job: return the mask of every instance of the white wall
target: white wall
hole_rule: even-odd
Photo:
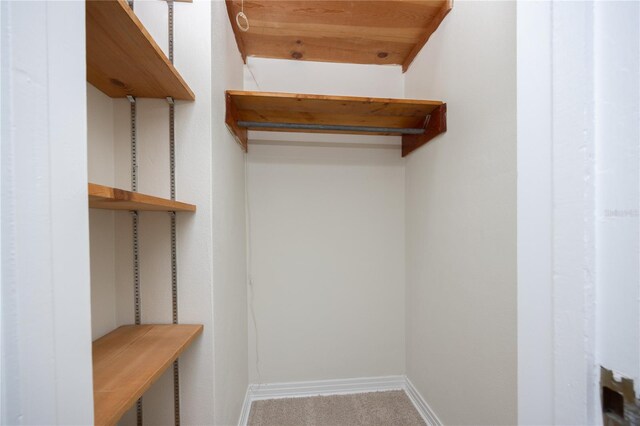
[[[215,425],[237,424],[248,383],[248,346],[247,285],[245,186],[245,153],[225,127],[224,120],[226,110],[225,89],[243,89],[242,72],[243,64],[235,42],[224,2],[212,2],[213,52],[211,59],[212,67],[212,133],[213,203],[213,289],[215,382],[214,387],[214,407]]]
[[[596,266],[597,305],[596,318],[598,363],[634,380],[636,393],[640,393],[640,235],[639,231],[640,187],[640,2],[596,2],[594,10],[594,45],[596,189]]]
[[[359,65],[353,64],[285,60],[248,57],[248,61],[244,69],[244,90],[275,92],[352,96],[402,98],[403,94],[404,80],[400,66]],[[249,131],[249,139],[256,143],[260,141],[270,142],[277,141],[296,145],[307,144],[347,144],[400,146],[401,137],[397,136],[355,135],[344,135],[337,137],[333,134]]]
[[[553,204],[552,183],[552,122],[551,118],[552,96],[551,86],[552,76],[551,40],[552,36],[551,2],[518,2],[517,7],[517,55],[518,67],[517,98],[518,106],[517,165],[518,173],[517,208],[518,302],[518,423],[525,425],[553,424],[554,420],[553,283],[553,265],[551,249],[553,236],[552,221]]]
[[[392,375],[404,373],[404,278],[403,263],[404,167],[398,151],[385,149],[296,147],[284,147],[251,145],[249,159],[249,199],[250,205],[253,308],[257,325],[257,335],[250,333],[251,383],[296,381]]]
[[[248,171],[251,273],[252,283],[249,299],[255,313],[257,336],[251,317],[249,347],[250,382],[265,383],[403,374],[404,367],[404,168],[399,149],[344,146],[342,136],[324,135],[327,146],[306,135],[270,135],[257,133],[261,144],[250,138]],[[402,76],[400,68],[256,59],[250,58],[245,78],[245,89],[252,90],[394,97],[402,97]],[[266,141],[270,136],[277,141]]]
[[[611,2],[559,2],[545,5],[519,5],[519,24],[534,25],[548,33],[522,31],[522,39],[531,42],[530,49],[519,49],[519,56],[533,61],[537,66],[519,75],[518,101],[520,134],[518,139],[519,161],[519,272],[524,278],[529,268],[540,267],[537,275],[519,280],[519,324],[530,324],[520,329],[519,415],[522,424],[601,424],[599,365],[635,380],[637,392],[640,366],[640,321],[638,271],[639,254],[638,219],[640,96],[638,79],[640,44],[640,8],[637,3]],[[535,133],[528,123],[534,122],[537,129]],[[524,299],[534,293],[535,299]],[[524,213],[532,205],[535,209]]]
[[[554,362],[553,370],[554,378],[554,423],[559,424],[593,424],[597,418],[589,411],[597,408],[593,378],[595,367],[593,358],[594,308],[594,224],[593,220],[594,202],[593,131],[593,2],[557,2],[552,7],[552,43],[551,47],[552,73],[551,139],[552,213],[552,245],[553,279],[552,283]]]
[[[401,97],[404,84],[404,80],[400,66],[387,66],[288,60],[248,57],[244,70],[244,84],[245,90],[256,90],[270,92],[279,92],[352,96]]]
[[[115,227],[115,215],[119,214],[109,210],[89,209],[90,239],[91,299],[92,341],[116,328]],[[87,128],[87,138],[88,178],[89,182],[111,186],[115,185],[114,166],[114,131],[113,100],[87,82],[87,109],[88,113]]]
[[[444,424],[515,424],[517,420],[516,261],[516,49],[515,4],[508,2],[456,2],[452,10],[406,73],[405,96],[441,99],[448,103],[448,131],[408,156],[406,164],[406,303],[407,375]]]
[[[1,2],[2,73],[1,85],[2,99],[2,300],[1,423],[6,424],[91,424],[93,419],[89,274],[89,250],[87,202],[85,48],[85,11],[83,2]]]
[[[247,339],[244,186],[244,154],[228,133],[224,124],[224,89],[242,87],[242,64],[228,22],[224,2],[196,1],[192,3],[175,3],[175,64],[196,95],[196,102],[176,102],[176,184],[177,199],[198,205],[196,214],[177,213],[179,322],[204,324],[204,332],[180,358],[181,418],[183,424],[236,424],[247,385]],[[131,215],[127,212],[92,212],[92,281],[94,338],[115,326],[134,322]],[[108,99],[92,87],[89,98],[89,168],[92,181],[130,189],[130,108],[127,99]],[[141,212],[139,223],[142,323],[171,323],[170,222],[168,214]],[[169,109],[165,100],[137,99],[138,191],[154,195],[169,197]],[[148,424],[162,424],[173,418],[173,380],[169,370],[144,396],[144,421]],[[165,2],[135,1],[135,12],[161,47],[167,51],[167,6]],[[134,409],[123,417],[123,424],[135,423]],[[93,259],[96,253],[105,255],[101,260]]]

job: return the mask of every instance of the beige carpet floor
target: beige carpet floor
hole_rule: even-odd
[[[348,426],[355,425],[378,426],[425,426],[424,422],[403,390],[345,395],[321,396],[253,401],[248,422],[248,426]]]

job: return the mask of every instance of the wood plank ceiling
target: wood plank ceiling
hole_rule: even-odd
[[[248,56],[329,62],[389,65],[402,65],[404,72],[432,34],[438,27],[452,6],[451,0],[393,0],[389,1],[369,0],[342,1],[320,0],[244,0],[244,11],[249,23],[249,30],[244,32],[239,29],[236,20],[236,14],[241,11],[242,0],[226,0],[228,13],[243,60]]]

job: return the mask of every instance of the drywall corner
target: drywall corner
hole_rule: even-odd
[[[245,152],[225,127],[225,89],[242,89],[243,62],[236,45],[224,2],[211,2],[212,35],[211,80],[212,114],[212,180],[213,284],[214,362],[214,423],[221,425],[233,424],[238,421],[248,383],[247,297],[245,219]]]

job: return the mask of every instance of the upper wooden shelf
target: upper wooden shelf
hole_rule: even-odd
[[[357,97],[239,91],[238,91],[226,91],[226,124],[241,145],[247,150],[247,130],[358,134],[369,135],[402,135],[402,155],[406,155],[446,130],[446,104],[440,101]]]
[[[110,97],[124,97],[128,95],[151,98],[163,98],[170,97],[183,100],[194,100],[195,96],[187,84],[130,8],[125,0],[86,0],[86,32],[87,80]]]
[[[115,425],[121,417],[183,352],[203,330],[203,325],[128,325],[119,328],[93,342],[94,424],[99,425]]]
[[[228,13],[238,46],[245,62],[247,56],[331,62],[390,65],[400,64],[405,72],[415,57],[438,27],[452,7],[452,0],[395,0],[391,1],[375,0],[343,1],[319,0],[244,0],[244,12],[248,18],[250,29],[246,32],[239,30],[235,18],[241,7],[242,0],[226,0]]]
[[[196,211],[196,206],[194,205],[167,199],[124,190],[92,183],[88,183],[89,205],[90,208],[113,210],[124,210],[131,211],[135,210],[142,211],[171,211],[192,212]]]

